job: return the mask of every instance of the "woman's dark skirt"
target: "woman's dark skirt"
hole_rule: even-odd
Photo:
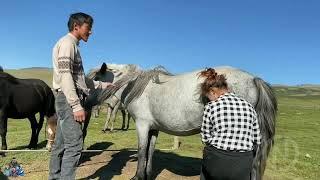
[[[253,158],[253,151],[244,152],[224,151],[210,146],[206,146],[203,151],[203,157],[200,178],[202,180],[250,180],[250,173],[252,168]]]

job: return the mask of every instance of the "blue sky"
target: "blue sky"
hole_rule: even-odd
[[[57,40],[67,33],[67,23],[70,13],[81,11],[92,15],[95,20],[92,35],[87,43],[81,43],[80,47],[84,64],[86,70],[99,65],[103,62],[108,62],[126,64],[136,64],[146,69],[161,65],[165,66],[168,70],[174,73],[182,73],[206,67],[225,65],[235,66],[260,77],[273,84],[286,84],[290,85],[307,83],[320,84],[320,1],[314,0],[269,0],[265,1],[249,0],[220,1],[210,0],[126,0],[103,1],[99,0],[77,1],[73,0],[37,1],[8,0],[2,1],[0,10],[1,20],[0,33],[1,37],[0,50],[0,65],[8,69],[39,66],[44,67],[52,67],[51,54],[52,48]]]

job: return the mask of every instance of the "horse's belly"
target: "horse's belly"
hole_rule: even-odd
[[[186,107],[184,109],[180,109],[178,108],[174,109],[170,109],[154,110],[152,114],[153,114],[154,122],[154,126],[161,131],[165,132],[169,134],[181,136],[185,136],[194,134],[199,133],[202,120],[202,110],[197,108],[191,110]]]
[[[7,116],[10,118],[16,119],[20,119],[27,118],[36,114],[38,112],[34,110],[30,111],[25,111],[13,109],[9,109],[7,113]]]
[[[24,101],[18,101],[20,102],[15,102],[10,105],[7,111],[7,114],[9,118],[18,119],[28,118],[28,117],[32,116],[41,111],[42,107],[43,109],[42,105],[37,104],[33,101],[27,102],[29,101],[22,102]]]
[[[200,128],[199,126],[195,127],[187,127],[190,129],[184,129],[182,128],[178,129],[174,129],[171,127],[167,128],[164,126],[158,126],[157,129],[158,130],[166,133],[171,135],[182,136],[188,136],[196,134],[200,132]]]

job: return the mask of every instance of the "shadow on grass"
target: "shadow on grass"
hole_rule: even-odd
[[[183,176],[195,176],[200,174],[201,159],[197,158],[181,156],[171,152],[167,152],[155,151],[153,159],[153,174],[151,179],[156,179],[157,176],[165,169],[175,174]],[[126,165],[127,161],[137,161],[137,158],[135,156],[136,152],[129,151],[123,150],[119,152],[112,155],[112,160],[107,164],[99,169],[93,174],[87,177],[81,179],[81,180],[98,178],[99,179],[112,179],[114,176],[122,174],[122,170]]]
[[[87,150],[105,150],[107,149],[112,145],[114,144],[111,142],[99,142],[101,143],[96,143],[87,148]],[[91,157],[96,156],[102,153],[102,151],[100,152],[90,152],[82,153],[81,157],[79,161],[79,164],[86,163],[84,162],[90,161]]]
[[[47,141],[48,140],[43,140],[43,141],[39,143],[39,141],[37,147],[36,149],[42,149],[46,147]],[[18,146],[14,148],[10,149],[13,150],[19,150],[28,149],[28,145],[23,145],[25,146]]]
[[[108,128],[105,130],[101,130],[103,134],[104,133],[110,133],[123,132],[137,130],[135,128],[129,129],[131,128],[128,129],[114,128],[113,131],[109,131],[112,129]]]
[[[0,179],[3,180],[7,180],[10,179],[6,176],[0,171]]]

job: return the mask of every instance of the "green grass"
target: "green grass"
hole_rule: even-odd
[[[279,97],[279,112],[277,122],[275,144],[272,153],[270,157],[266,174],[275,179],[315,179],[319,176],[320,162],[320,142],[319,140],[320,136],[318,132],[320,128],[320,111],[319,107],[320,103],[320,98],[314,99],[305,99],[297,98]],[[305,157],[308,153],[312,158]]]

